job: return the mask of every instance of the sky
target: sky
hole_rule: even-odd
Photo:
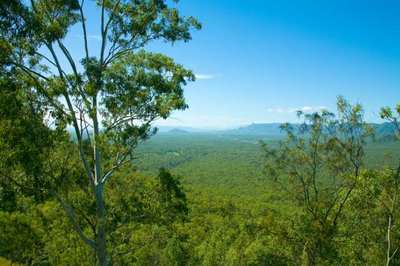
[[[157,121],[156,125],[181,126],[201,128],[231,128],[253,123],[288,122],[296,122],[295,110],[310,112],[322,109],[335,110],[336,97],[341,95],[354,103],[360,103],[365,107],[366,119],[372,122],[379,122],[379,109],[383,106],[393,106],[400,101],[400,1],[395,0],[219,0],[182,0],[176,5],[182,15],[196,17],[202,24],[202,29],[193,33],[193,40],[187,43],[179,43],[172,45],[158,42],[150,45],[149,50],[164,53],[193,71],[198,80],[185,86],[185,98],[190,108],[182,112],[174,112],[170,118],[164,121]],[[96,11],[89,5],[88,30],[91,46],[99,45],[99,26]],[[80,29],[74,29],[66,41],[75,46],[81,34]],[[83,51],[77,47],[73,52],[73,56],[82,56]]]

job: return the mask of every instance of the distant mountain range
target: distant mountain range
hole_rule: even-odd
[[[187,127],[159,127],[159,133],[180,134],[199,133],[203,133],[225,135],[239,135],[262,136],[273,136],[275,137],[284,136],[284,132],[282,132],[281,127],[282,123],[255,123],[248,125],[233,129],[225,130],[215,130],[199,129]],[[394,126],[390,123],[385,123],[379,124],[375,123],[371,123],[371,125],[375,130],[377,139],[389,139],[394,137],[396,131]]]
[[[271,123],[259,124],[253,123],[253,124],[232,129],[221,130],[213,129],[202,129],[190,127],[158,127],[159,133],[166,134],[179,134],[200,133],[212,134],[227,135],[271,135],[278,136],[283,134],[281,131],[280,126],[283,124],[277,123]]]
[[[178,130],[178,132],[180,131],[184,131],[187,133],[194,133],[211,132],[212,130],[198,128],[190,127],[185,127],[163,126],[155,126],[158,128],[158,132],[161,133],[173,133]]]
[[[391,140],[395,139],[396,134],[396,130],[395,126],[391,123],[385,122],[387,123],[377,124],[370,124],[374,127],[377,140]]]
[[[170,130],[165,133],[174,134],[189,134],[190,132],[186,130],[178,128],[174,128]]]
[[[241,135],[264,136],[282,136],[283,134],[280,128],[281,123],[260,123],[258,124],[254,123],[252,124],[232,129],[222,130],[203,129],[199,129],[188,127],[159,127],[159,133],[164,134],[182,134],[199,133],[207,134],[230,135]]]
[[[247,126],[240,127],[236,129],[227,130],[221,131],[222,134],[231,135],[244,135],[263,136],[279,136],[283,135],[281,128],[280,128],[282,124],[280,123],[254,123]]]

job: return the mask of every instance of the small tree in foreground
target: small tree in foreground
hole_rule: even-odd
[[[364,149],[367,139],[371,134],[371,130],[363,120],[363,111],[360,105],[351,105],[340,97],[337,104],[338,109],[337,116],[326,111],[320,113],[306,114],[299,112],[299,117],[305,119],[301,125],[292,125],[286,124],[282,128],[287,134],[287,139],[281,143],[278,149],[271,149],[264,143],[266,162],[266,171],[268,176],[301,210],[299,214],[294,216],[295,236],[300,246],[298,250],[305,265],[316,265],[336,258],[335,239],[342,214],[351,195],[359,180],[363,164]]]
[[[88,197],[93,197],[95,202],[96,216],[94,235],[89,235],[82,230],[74,210],[60,194],[56,187],[52,188],[51,192],[65,210],[73,227],[82,240],[95,251],[99,265],[108,265],[106,215],[104,190],[108,180],[123,165],[131,161],[133,151],[139,141],[152,135],[151,122],[158,118],[167,118],[173,110],[186,108],[182,86],[195,78],[191,72],[164,55],[146,52],[143,48],[153,40],[162,40],[166,42],[187,41],[191,39],[190,29],[201,27],[193,17],[183,18],[176,9],[171,7],[163,0],[139,1],[117,0],[100,0],[95,2],[100,14],[99,23],[101,44],[99,54],[95,55],[88,44],[87,19],[85,12],[84,0],[17,0],[13,1],[2,1],[0,5],[0,39],[2,75],[15,75],[22,76],[28,81],[31,91],[43,98],[46,104],[43,109],[59,129],[72,125],[76,138],[80,159],[86,175],[88,188]],[[82,32],[82,42],[83,58],[75,59],[64,41],[73,25],[80,25]],[[69,179],[66,175],[60,179]]]
[[[399,230],[399,225],[398,221],[399,217],[400,191],[400,160],[394,169],[390,169],[390,173],[383,183],[383,191],[381,199],[381,204],[383,208],[387,218],[386,243],[386,265],[391,265],[394,259],[398,252],[399,246],[395,246],[392,237],[394,229]],[[396,138],[397,140],[400,135],[400,105],[399,103],[393,111],[390,107],[381,108],[381,118],[386,120],[390,122],[393,126],[395,130]]]

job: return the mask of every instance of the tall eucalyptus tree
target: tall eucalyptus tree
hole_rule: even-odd
[[[86,174],[88,187],[88,197],[93,197],[96,208],[95,233],[89,234],[82,229],[73,208],[54,190],[54,195],[65,210],[74,229],[81,239],[94,250],[99,265],[108,265],[106,215],[104,192],[107,182],[121,166],[131,161],[133,152],[138,142],[149,137],[154,132],[150,125],[155,119],[168,117],[173,110],[187,108],[183,95],[183,87],[187,82],[195,79],[193,73],[164,55],[149,52],[144,49],[150,42],[159,40],[169,43],[191,40],[191,29],[200,29],[200,24],[192,17],[182,17],[175,7],[163,0],[98,0],[93,3],[85,3],[85,0],[14,0],[0,2],[0,39],[2,75],[17,73],[27,79],[33,91],[46,101],[45,110],[57,127],[72,127],[77,141],[79,157]],[[75,58],[76,51],[67,46],[66,40],[71,33],[71,28],[78,26],[81,30],[82,58]],[[89,44],[88,19],[98,19],[100,49],[94,49]],[[88,14],[87,4],[93,4],[100,15]],[[91,152],[89,156],[85,146],[88,142]]]

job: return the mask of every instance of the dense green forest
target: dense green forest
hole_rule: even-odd
[[[89,46],[84,0],[13,0],[0,3],[0,265],[327,265],[400,265],[400,140],[400,107],[382,107],[380,116],[386,124],[371,124],[366,121],[363,105],[354,104],[339,96],[336,110],[298,113],[298,123],[292,124],[253,125],[223,132],[189,133],[180,129],[157,133],[153,122],[171,117],[172,112],[187,109],[183,91],[185,85],[196,80],[193,73],[166,55],[148,51],[149,42],[156,40],[171,44],[191,41],[193,31],[201,29],[201,25],[195,18],[184,16],[168,1],[156,0],[107,0],[95,2],[100,30],[100,50]],[[75,25],[82,31],[83,58],[75,60],[64,39]]]
[[[317,229],[301,228],[305,219],[302,204],[295,203],[288,192],[278,187],[266,172],[266,160],[261,141],[278,150],[285,138],[247,135],[229,135],[213,133],[189,133],[173,132],[158,134],[138,146],[135,157],[129,166],[120,172],[110,184],[108,209],[113,216],[110,221],[120,225],[114,228],[111,239],[113,263],[117,265],[133,264],[138,265],[289,265],[302,264],[304,253],[304,237],[318,240]],[[335,233],[330,250],[320,251],[318,264],[370,264],[379,265],[386,260],[387,212],[384,201],[390,200],[384,193],[393,193],[389,169],[397,165],[400,142],[382,141],[370,138],[365,142],[364,175],[344,212],[339,232]],[[64,213],[50,197],[37,204],[35,196],[24,190],[13,191],[10,184],[2,187],[2,255],[9,260],[22,264],[91,265],[90,249],[86,248],[70,226]],[[76,186],[71,184],[74,206],[78,210],[90,213],[90,204]],[[395,226],[391,238],[396,248],[397,242]],[[159,168],[169,169],[173,176],[164,170],[160,173]],[[308,229],[316,232],[299,231]],[[390,187],[383,187],[387,181]]]

